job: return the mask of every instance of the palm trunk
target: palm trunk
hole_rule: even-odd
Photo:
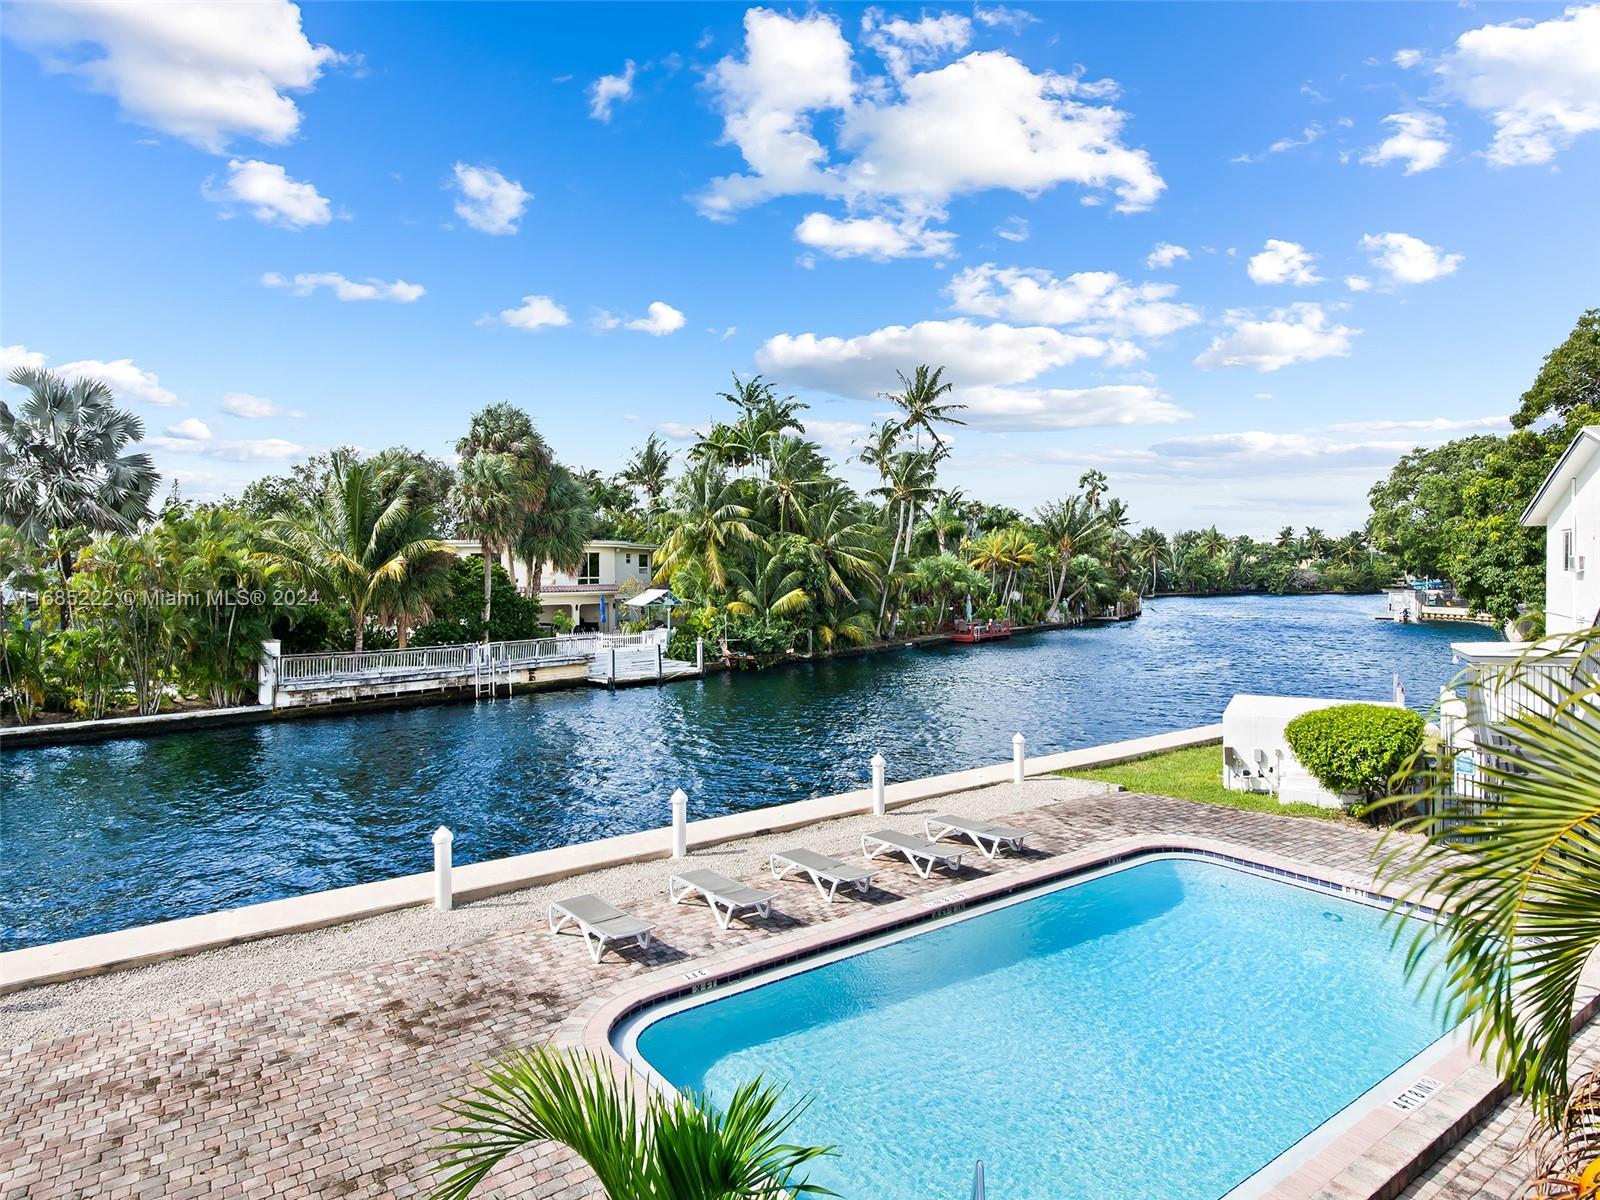
[[[354,633],[354,652],[358,654],[363,651],[365,614],[364,609],[353,609]]]
[[[482,621],[484,626],[483,637],[486,643],[489,637],[488,627],[491,615],[492,575],[493,562],[488,541],[480,541],[483,565],[483,584],[484,600],[482,614]]]
[[[891,559],[886,572],[878,619],[875,629],[875,635],[881,638],[883,634],[883,623],[894,571],[898,558],[901,527],[897,526],[895,537],[892,543]],[[901,523],[903,527],[903,507],[902,505]]]

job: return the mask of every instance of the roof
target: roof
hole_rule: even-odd
[[[642,608],[654,604],[660,603],[670,596],[670,590],[665,588],[654,588],[642,591],[624,601],[628,606]]]
[[[1521,516],[1521,525],[1532,527],[1546,525],[1565,487],[1586,469],[1600,448],[1600,426],[1591,425],[1583,428],[1564,452],[1531,500]]]
[[[657,548],[657,544],[620,540],[599,539],[590,541],[585,543],[586,547],[600,547],[618,549],[627,549],[649,551],[653,551]]]

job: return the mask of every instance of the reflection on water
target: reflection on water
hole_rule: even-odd
[[[0,763],[0,950],[429,869],[431,830],[442,823],[454,830],[456,862],[469,862],[664,825],[673,788],[689,792],[691,817],[711,816],[865,786],[870,754],[882,748],[892,781],[1005,760],[1013,731],[1024,733],[1031,754],[1063,750],[1217,721],[1235,691],[1386,699],[1397,670],[1413,703],[1424,708],[1453,674],[1448,641],[1492,636],[1487,629],[1454,625],[1397,626],[1371,619],[1383,604],[1375,597],[1240,598],[1158,600],[1134,623],[1020,637],[977,647],[939,647],[611,692],[600,689],[10,753]]]

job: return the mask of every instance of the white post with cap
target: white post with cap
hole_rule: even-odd
[[[453,906],[452,883],[452,850],[453,834],[448,828],[441,826],[431,835],[434,852],[434,908],[440,912],[450,911]]]
[[[688,798],[684,790],[680,788],[675,790],[671,797],[672,829],[672,847],[674,859],[681,859],[687,856],[687,804]]]
[[[1016,732],[1012,740],[1013,754],[1013,784],[1020,785],[1024,782],[1025,774],[1025,740],[1021,732]]]
[[[881,752],[876,752],[870,761],[871,771],[872,810],[874,815],[883,816],[886,811],[885,782],[886,761]]]

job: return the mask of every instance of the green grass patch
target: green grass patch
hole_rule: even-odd
[[[1175,797],[1226,808],[1328,820],[1353,821],[1345,812],[1306,804],[1282,804],[1269,795],[1227,790],[1222,783],[1222,748],[1219,743],[1164,752],[1115,765],[1078,771],[1060,771],[1058,775],[1120,785],[1130,791]]]

